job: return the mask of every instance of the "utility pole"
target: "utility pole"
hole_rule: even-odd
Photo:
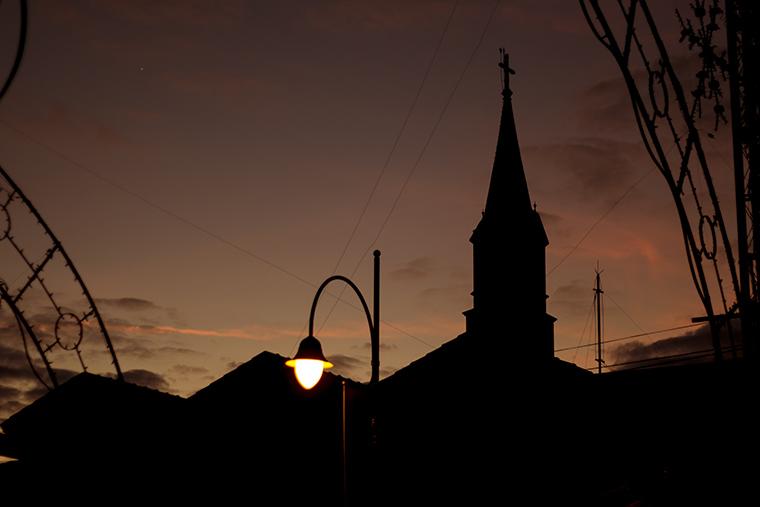
[[[596,360],[598,364],[598,373],[602,374],[602,366],[604,363],[602,352],[603,333],[602,318],[602,307],[601,302],[603,291],[601,288],[601,278],[600,276],[602,271],[599,270],[599,264],[597,260],[597,267],[595,271],[596,277],[596,281],[594,291],[595,295],[594,298],[595,302],[596,324],[597,349]]]

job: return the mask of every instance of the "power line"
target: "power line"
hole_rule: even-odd
[[[560,259],[560,261],[549,270],[546,275],[547,278],[558,268],[575,252],[591,233],[638,185],[656,169],[652,168],[643,174],[630,186],[626,190],[588,229],[575,245],[571,249],[567,254]]]
[[[583,329],[582,329],[578,343],[578,346],[574,347],[575,351],[573,358],[573,363],[577,357],[577,353],[579,349],[580,349],[585,337],[585,333],[593,311],[594,306],[594,302],[592,301],[584,323]]]
[[[0,123],[33,143],[46,149],[59,157],[66,162],[124,193],[140,201],[158,211],[212,238],[289,276],[307,285],[317,287],[315,284],[292,272],[247,249],[242,247],[174,212],[152,201],[119,183],[76,161],[57,149],[32,137],[27,133],[8,123],[0,118]]]
[[[638,322],[631,317],[611,296],[608,291],[606,294],[607,298],[611,300],[616,307],[634,324],[637,328],[643,332],[647,332],[638,324]]]
[[[644,368],[681,361],[699,359],[711,356],[715,354],[715,350],[711,348],[712,349],[707,349],[663,356],[640,359],[622,362],[610,365],[605,365],[606,368],[611,368],[630,365],[641,364],[638,368]],[[722,347],[722,350],[727,351],[732,347]],[[653,363],[651,364],[642,364],[644,363]]]
[[[411,104],[406,114],[383,165],[375,181],[368,197],[360,213],[337,261],[333,269],[333,274],[337,271],[353,240],[384,175],[405,131],[409,121],[417,105],[423,89],[427,81],[434,63],[437,58],[460,0],[456,0],[453,5],[443,30],[439,38],[432,56],[429,61]]]
[[[703,323],[694,323],[665,329],[648,332],[625,336],[623,337],[611,339],[603,341],[603,344],[612,343],[627,340],[673,331],[696,327],[704,325]],[[595,346],[597,344],[591,343],[592,344],[587,344],[556,349],[554,351],[555,353],[582,348]]]
[[[397,148],[420,98],[423,89],[426,84],[432,68],[437,58],[459,3],[459,0],[455,0],[442,32],[409,108],[395,137],[393,144],[377,177],[361,211],[332,271],[336,273],[346,254],[354,238],[384,175]],[[345,290],[344,286],[337,300],[330,309],[318,332],[325,326]],[[289,355],[292,356],[301,338],[299,337],[294,343]],[[303,325],[300,335],[304,335],[307,324]],[[355,275],[355,269],[351,276]]]
[[[496,12],[501,0],[496,0],[483,29],[469,57],[452,90],[448,96],[417,158],[407,174],[392,204],[375,237],[360,257],[353,270],[350,276],[354,275],[367,255],[373,248],[384,231],[414,173],[420,164],[452,101],[476,55],[494,18]],[[319,329],[323,328],[337,305],[337,300],[328,313]],[[345,286],[340,293],[338,299],[339,302],[345,290]]]
[[[408,337],[413,339],[425,345],[431,349],[436,348],[432,344],[396,326],[389,322],[385,321],[381,319],[380,321],[385,325],[395,330],[396,331],[401,333]],[[354,306],[355,310],[362,310],[358,307]]]
[[[304,284],[316,289],[318,285],[283,267],[235,243],[212,231],[195,223],[188,219],[146,198],[140,194],[76,161],[62,152],[43,142],[38,140],[27,133],[8,123],[4,119],[0,119],[0,124],[22,136],[29,141],[53,153],[72,166],[98,179],[102,182],[138,200],[152,208],[216,240],[221,243],[282,273]],[[391,328],[432,348],[434,347],[420,338],[413,335],[382,319],[381,322]],[[358,306],[346,301],[340,301],[359,312],[364,310]],[[336,298],[336,294],[324,293]]]
[[[388,223],[413,175],[420,164],[450,105],[477,53],[494,18],[496,12],[501,0],[496,0],[478,40],[446,101],[439,114],[415,162],[409,171],[380,228],[377,234],[365,251],[355,269],[356,270],[363,259],[375,245],[379,239]]]
[[[600,223],[627,197],[630,192],[652,173],[657,167],[655,166],[646,172],[629,187],[591,226],[580,239],[560,261],[547,272],[546,276],[547,278],[569,258],[585,240],[596,227]],[[678,143],[674,143],[668,150],[665,156],[667,157],[674,150]]]

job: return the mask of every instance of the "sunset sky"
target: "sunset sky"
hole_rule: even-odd
[[[501,103],[497,48],[504,46],[511,55],[513,102],[528,184],[548,232],[547,270],[552,269],[625,192],[630,191],[547,281],[549,312],[557,317],[555,348],[570,347],[591,339],[584,327],[593,298],[594,268],[600,263],[606,295],[606,336],[610,338],[682,325],[703,312],[690,280],[675,210],[669,190],[642,150],[627,95],[612,58],[590,32],[576,1],[501,1],[473,59],[426,148],[427,141],[489,19],[494,1],[423,0],[262,2],[258,1],[32,1],[27,49],[20,73],[0,106],[0,163],[30,198],[72,257],[105,317],[124,370],[140,370],[144,384],[187,396],[265,349],[289,357],[303,336],[316,285],[335,272],[349,276],[371,297],[372,249],[382,250],[382,373],[387,375],[464,331],[463,311],[471,307],[471,233],[484,206],[496,140]],[[342,303],[324,324],[334,300],[325,295],[318,310],[318,337],[340,372],[361,381],[369,378],[369,333],[363,315]],[[1,337],[0,418],[6,417],[39,393],[18,362],[21,342],[8,327]],[[730,230],[734,212],[726,128],[713,139],[704,138]],[[393,146],[456,2],[456,8],[420,97],[345,256],[340,256]],[[655,13],[674,60],[688,60],[686,47],[679,45],[674,9],[687,7],[687,1],[657,1]],[[0,3],[0,69],[11,67],[18,21],[15,2]],[[593,365],[593,350],[557,354],[584,367]],[[505,230],[506,248],[520,248],[520,240]],[[511,319],[520,318],[505,311],[505,339]],[[0,278],[13,281],[19,273],[2,271]],[[396,207],[392,206],[412,169]]]

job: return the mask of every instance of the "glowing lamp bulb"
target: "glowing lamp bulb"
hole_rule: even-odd
[[[301,341],[298,352],[294,358],[286,361],[286,366],[293,367],[295,371],[295,375],[298,382],[303,388],[307,390],[311,389],[319,382],[324,370],[333,367],[332,363],[326,360],[322,352],[321,345],[316,338],[311,335]]]
[[[295,361],[295,367],[294,365],[296,379],[303,388],[307,390],[311,389],[319,382],[324,370],[324,362],[320,360],[310,359],[300,359]]]

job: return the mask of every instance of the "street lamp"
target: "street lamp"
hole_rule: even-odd
[[[309,336],[303,339],[300,344],[296,356],[292,359],[286,361],[286,365],[294,368],[295,376],[299,383],[304,389],[308,390],[312,388],[317,384],[325,370],[333,367],[333,364],[328,361],[323,354],[320,342],[310,332]]]
[[[316,309],[319,298],[327,285],[336,280],[342,281],[354,290],[361,303],[369,325],[371,345],[371,375],[370,384],[375,384],[379,379],[379,263],[380,251],[376,249],[373,253],[374,259],[374,281],[373,316],[371,315],[365,299],[356,285],[348,278],[341,275],[334,275],[328,278],[321,284],[316,293],[310,311],[308,334],[301,342],[295,357],[286,361],[286,365],[294,368],[296,378],[301,386],[307,390],[313,388],[319,381],[324,370],[334,366],[324,356],[320,342],[314,335],[314,321]]]

